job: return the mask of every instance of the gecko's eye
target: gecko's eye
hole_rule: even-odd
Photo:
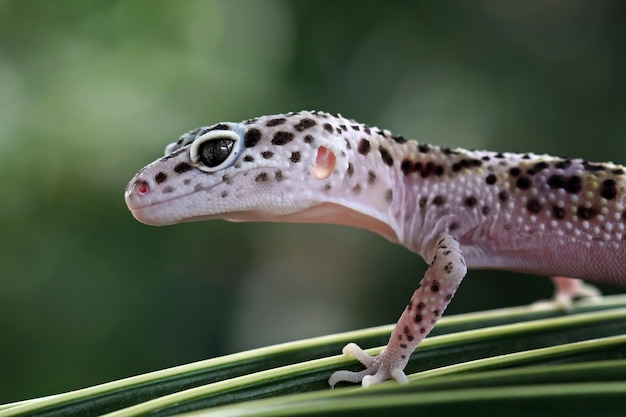
[[[206,172],[212,172],[227,168],[235,162],[241,150],[242,146],[240,137],[236,132],[225,130],[213,130],[195,139],[190,148],[190,159],[193,165],[199,169]]]

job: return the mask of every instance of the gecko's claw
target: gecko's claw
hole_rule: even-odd
[[[575,299],[583,298],[592,302],[597,301],[602,297],[601,292],[594,286],[586,283],[579,279],[563,277],[553,277],[552,279],[555,284],[555,292],[552,300],[543,300],[533,303],[531,307],[539,309],[539,308],[554,307],[565,310],[571,309]]]
[[[367,368],[359,372],[343,370],[334,372],[327,381],[332,388],[339,382],[361,383],[364,388],[377,384],[392,378],[401,383],[408,383],[408,379],[401,368],[388,369],[386,365],[385,352],[384,350],[375,358],[368,354],[355,343],[349,343],[342,349],[342,353],[346,356],[353,356]]]

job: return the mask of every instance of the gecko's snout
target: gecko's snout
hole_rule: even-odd
[[[145,196],[151,192],[151,188],[147,181],[140,179],[133,179],[127,186],[125,192],[125,201],[129,209],[132,211],[138,208],[142,205],[141,199]]]

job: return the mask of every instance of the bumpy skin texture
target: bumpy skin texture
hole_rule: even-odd
[[[223,123],[190,131],[166,148],[166,156],[145,167],[128,184],[125,197],[128,206],[137,220],[154,226],[217,218],[238,221],[282,221],[344,224],[369,229],[420,254],[431,265],[397,324],[386,349],[378,358],[370,358],[352,343],[343,350],[356,357],[369,368],[360,373],[336,372],[329,382],[361,381],[366,385],[388,379],[407,380],[402,371],[410,353],[428,333],[447,306],[468,268],[498,268],[552,276],[566,276],[624,285],[626,281],[625,233],[626,176],[624,167],[610,163],[592,163],[582,160],[530,154],[502,153],[445,148],[419,143],[336,115],[305,111],[257,118],[239,123]],[[568,299],[589,289],[561,283],[560,289],[575,289]]]

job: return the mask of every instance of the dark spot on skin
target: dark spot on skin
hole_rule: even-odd
[[[573,194],[580,192],[582,189],[582,181],[580,177],[578,176],[572,176],[565,181],[565,183],[564,187],[567,192]]]
[[[427,202],[427,197],[421,197],[418,203],[419,207],[423,209],[426,206]]]
[[[155,175],[154,179],[157,184],[160,184],[167,180],[167,176],[165,173],[161,172],[160,172]]]
[[[456,163],[452,167],[454,171],[458,171],[462,169],[463,168],[467,168],[478,167],[482,165],[482,161],[481,161],[477,159],[462,159]]]
[[[406,355],[404,354],[402,354],[400,355],[401,359],[406,359]]]
[[[526,208],[532,213],[539,213],[541,209],[541,205],[538,199],[531,199],[527,201]]]
[[[562,188],[565,186],[565,182],[566,180],[564,176],[560,175],[553,175],[548,178],[547,182],[551,189],[557,189]]]
[[[352,125],[351,128],[356,131],[360,131],[360,129],[359,125]]]
[[[306,135],[304,138],[304,142],[308,144],[312,144],[314,141],[314,137],[311,135]]]
[[[242,159],[246,162],[252,162],[254,161],[254,157],[250,155],[247,155]]]
[[[481,159],[484,161],[489,161],[490,159],[490,157],[488,156],[483,156]]]
[[[261,153],[261,154],[264,159],[269,159],[275,154],[271,151],[265,151]]]
[[[418,323],[422,321],[422,316],[420,315],[416,315],[414,319],[415,322]]]
[[[616,197],[617,193],[616,183],[615,180],[611,179],[607,179],[602,182],[602,183],[600,187],[600,193],[602,197],[608,200],[610,200]]]
[[[333,128],[329,123],[325,123],[323,126],[323,127],[327,132],[332,133],[333,133]]]
[[[530,178],[526,176],[522,176],[517,179],[516,183],[517,187],[523,190],[527,190],[531,187],[532,183]]]
[[[522,159],[530,159],[530,155],[528,154],[524,154],[522,157]]]
[[[396,143],[401,144],[406,143],[407,141],[403,136],[399,135],[395,135],[391,137]]]
[[[420,334],[424,334],[426,332],[425,328],[420,328],[419,330]]]
[[[223,191],[223,193],[222,191],[220,195],[221,197],[222,198],[226,198],[228,195],[227,191]]]
[[[619,168],[617,169],[611,170],[612,174],[619,175],[623,175],[625,173],[623,169]]]
[[[299,152],[292,152],[290,159],[291,162],[294,163],[298,163],[301,159],[301,153]]]
[[[555,163],[555,168],[560,169],[567,169],[571,164],[572,163],[571,160],[567,159],[566,160],[562,160]]]
[[[348,177],[352,177],[354,173],[354,167],[352,163],[350,163],[348,164],[347,173]]]
[[[352,189],[353,192],[357,194],[361,192],[362,188],[363,187],[359,184],[356,184]]]
[[[453,295],[451,294],[447,294],[445,298],[447,300],[445,301],[450,301],[453,297]]]
[[[295,125],[294,124],[294,129],[299,132],[301,132],[312,127],[316,125],[316,123],[313,119],[305,118],[300,121],[300,122]]]
[[[434,170],[434,174],[437,176],[442,176],[444,173],[444,167],[441,165],[437,165]]]
[[[244,136],[244,146],[248,148],[253,147],[258,143],[262,136],[260,130],[255,128],[252,128],[247,131]]]
[[[293,140],[294,136],[294,134],[290,132],[284,131],[280,131],[275,133],[271,142],[272,144],[277,145],[283,145]]]
[[[602,171],[606,170],[606,167],[602,165],[598,164],[594,164],[586,161],[583,161],[583,166],[585,169],[586,170],[592,172]]]
[[[433,313],[435,316],[439,316],[440,315],[440,311],[437,309],[436,308],[433,312]]]
[[[407,334],[407,339],[410,343],[411,342],[414,340],[414,336],[413,336],[409,334],[408,336]]]
[[[265,182],[268,180],[268,176],[267,173],[261,173],[255,178],[255,182]]]
[[[231,183],[230,177],[226,174],[222,176],[222,182],[223,182],[228,185],[232,184]]]
[[[500,159],[504,159],[505,157],[503,153],[498,153],[494,155],[494,157]]]
[[[434,292],[438,292],[439,290],[439,285],[437,284],[433,284],[431,287],[431,291]]]
[[[449,231],[454,232],[452,231],[456,231],[459,227],[459,224],[455,222],[451,223],[449,227]]]
[[[228,125],[220,123],[219,123],[207,130],[208,131],[225,130],[229,130],[229,129]],[[205,133],[204,131],[203,134]]]
[[[434,162],[430,161],[426,164],[426,165],[422,167],[420,173],[421,177],[426,178],[432,174],[435,170],[435,166]],[[417,168],[417,163],[416,166]]]
[[[563,219],[565,216],[565,211],[562,207],[554,206],[553,205],[552,210],[553,216],[558,219]]]
[[[341,134],[342,133],[342,129],[339,127],[337,127],[336,130],[337,134]]]
[[[360,140],[358,147],[358,152],[363,155],[365,155],[370,151],[371,147],[370,142],[366,139],[364,138]]]
[[[477,200],[474,196],[470,196],[466,198],[465,197],[464,204],[470,208],[472,208],[477,204]]]
[[[385,200],[387,203],[391,203],[393,199],[393,192],[391,189],[387,189],[385,193]]]
[[[324,190],[326,191],[330,191],[332,189],[332,185],[327,183],[326,185],[325,183]]]
[[[189,164],[185,162],[180,162],[182,163],[179,163],[175,166],[174,171],[179,174],[181,174],[188,171],[192,169],[192,166]]]
[[[497,181],[497,177],[495,174],[491,173],[486,178],[486,184],[491,185],[495,184]]]
[[[430,147],[426,144],[419,144],[418,147],[418,151],[422,153],[426,153],[430,151]]]
[[[532,171],[535,173],[541,172],[541,171],[546,169],[550,166],[549,165],[548,163],[544,161],[540,161],[533,166]]]
[[[185,184],[183,185],[188,185],[192,182],[191,181],[190,179],[184,179],[183,183]]]
[[[268,121],[266,124],[267,127],[271,127],[284,124],[286,121],[286,119],[284,118],[276,118]]]
[[[275,172],[275,179],[279,182],[283,180],[284,179],[282,171],[279,170]]]
[[[163,192],[165,194],[172,193],[174,191],[173,187],[169,186],[165,186],[167,187],[164,187]]]
[[[406,159],[402,161],[400,167],[402,172],[406,175],[410,174],[413,170],[413,163],[409,160]]]
[[[446,148],[442,148],[442,152],[446,155],[456,155],[460,153],[457,151],[455,151],[447,147]]]
[[[498,193],[498,197],[501,202],[505,202],[508,201],[509,197],[509,195],[507,191],[502,191]]]
[[[376,175],[372,170],[368,171],[368,185],[369,183],[371,185],[375,183],[376,179]]]
[[[344,139],[346,144],[346,148],[349,150],[353,149],[351,147],[350,141],[349,143],[348,139]]]
[[[406,349],[407,347],[407,345],[403,343],[401,343],[400,346],[401,348]]]
[[[483,206],[481,212],[482,210],[483,215],[488,215],[490,213],[490,209],[489,206]]]
[[[436,206],[440,206],[444,204],[445,202],[445,197],[441,196],[443,195],[438,195],[433,198],[433,204]]]
[[[510,175],[514,177],[519,176],[521,173],[521,169],[518,167],[514,167],[509,170]]]
[[[579,206],[577,210],[577,215],[581,218],[585,220],[587,220],[591,219],[597,215],[597,210],[593,207],[587,208],[583,206]]]
[[[388,150],[383,147],[380,147],[379,150],[380,153],[384,163],[389,166],[392,166],[393,164],[393,159]]]

